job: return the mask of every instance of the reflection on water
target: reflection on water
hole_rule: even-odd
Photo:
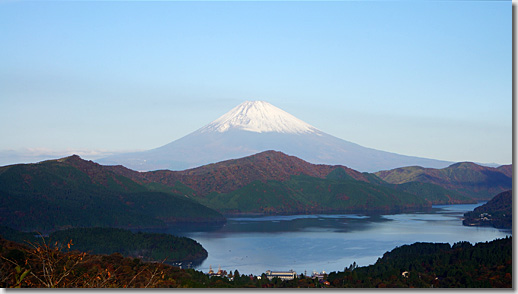
[[[485,227],[470,227],[462,226],[462,215],[483,203],[478,204],[434,206],[431,210],[420,212],[389,215],[361,215],[355,214],[268,216],[260,217],[256,216],[229,218],[226,225],[217,227],[191,227],[171,228],[167,232],[192,238],[200,242],[210,255],[197,269],[207,272],[210,265],[214,268],[220,267],[228,271],[238,269],[241,274],[260,274],[268,270],[294,270],[298,272],[327,271],[325,272],[340,271],[354,262],[362,266],[372,264],[387,251],[401,245],[422,242],[454,243],[460,241],[468,241],[473,243],[501,238],[511,234],[510,230],[501,230]]]

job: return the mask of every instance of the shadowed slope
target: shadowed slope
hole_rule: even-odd
[[[218,213],[182,196],[161,192],[156,192],[126,177],[117,174],[91,161],[85,161],[76,156],[72,156],[63,159],[47,161],[36,164],[27,164],[13,165],[0,168],[0,224],[23,230],[34,230],[49,231],[71,227],[105,226],[112,227],[140,227],[163,226],[167,223],[184,222],[224,221],[223,217]]]

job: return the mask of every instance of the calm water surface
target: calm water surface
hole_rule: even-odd
[[[459,241],[468,241],[472,243],[492,240],[510,235],[512,231],[483,227],[467,227],[462,225],[462,214],[484,203],[464,205],[448,205],[434,206],[431,210],[424,212],[387,215],[359,215],[355,214],[274,216],[229,218],[225,226],[211,230],[190,229],[182,232],[172,230],[168,232],[189,237],[201,243],[210,256],[195,268],[207,273],[210,266],[217,270],[218,266],[227,271],[237,270],[242,274],[260,274],[268,270],[294,270],[298,273],[317,271],[341,271],[354,262],[361,266],[372,264],[386,252],[398,246],[420,242],[440,242],[452,244]]]

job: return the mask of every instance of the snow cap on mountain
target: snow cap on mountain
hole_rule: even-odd
[[[252,132],[263,133],[269,132],[288,133],[300,134],[305,133],[321,133],[318,129],[310,125],[288,113],[264,101],[245,101],[214,121],[200,129],[201,132],[226,132],[233,129],[243,130]]]
[[[341,139],[325,133],[306,123],[286,112],[264,101],[246,101],[214,121],[194,132],[160,147],[146,151],[114,155],[100,160],[102,164],[116,165],[120,164],[139,171],[145,171],[162,169],[179,170],[192,168],[225,160],[240,158],[268,150],[276,150],[299,158],[314,164],[344,165],[362,172],[371,172],[391,169],[404,166],[417,166],[443,168],[451,164],[450,162],[401,155],[364,147],[352,142]]]

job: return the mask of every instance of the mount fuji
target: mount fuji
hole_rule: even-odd
[[[451,162],[402,155],[364,147],[354,143],[327,134],[284,111],[264,101],[246,101],[231,110],[219,118],[198,130],[170,143],[152,150],[114,155],[96,161],[102,164],[120,164],[135,170],[144,171],[163,169],[182,170],[230,159],[240,158],[268,150],[274,150],[298,157],[311,163],[320,164],[343,165],[364,172],[372,172],[414,165],[433,168],[441,168],[449,166]]]

